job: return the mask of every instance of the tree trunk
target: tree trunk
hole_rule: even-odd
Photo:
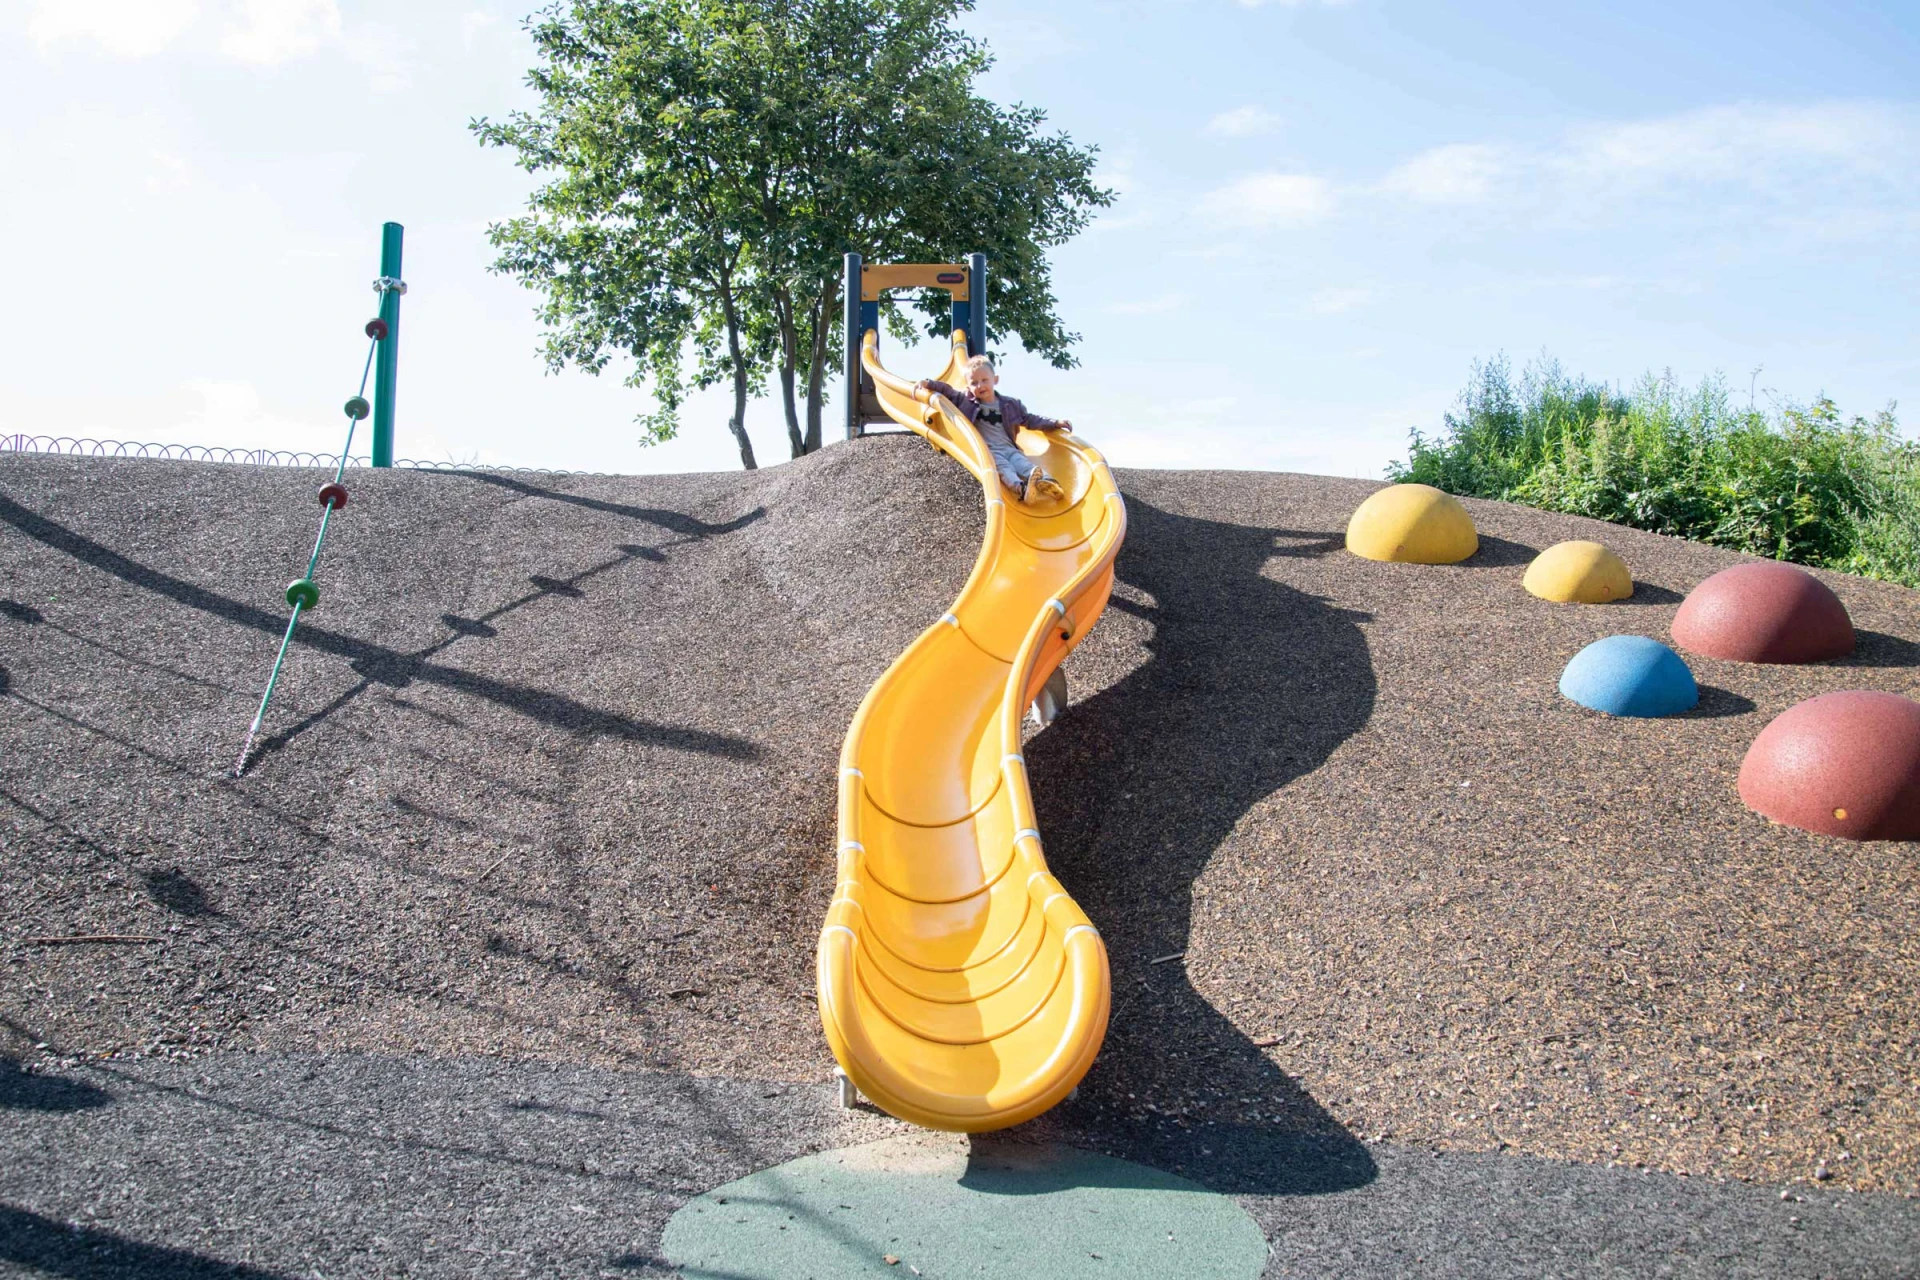
[[[796,399],[796,369],[792,358],[783,359],[779,374],[783,404],[789,436],[790,456],[796,458],[803,456],[807,451],[799,423]]]
[[[740,320],[729,276],[722,276],[720,290],[728,336],[734,394],[734,411],[728,425],[739,449],[744,470],[755,470],[757,466],[751,441],[743,424],[748,397],[748,375],[740,339]]]
[[[839,302],[839,279],[830,275],[823,285],[812,310],[807,396],[807,419],[805,447],[808,452],[821,449],[824,388],[827,374],[826,365],[834,311]]]
[[[791,294],[783,285],[774,289],[774,304],[780,333],[781,359],[779,374],[783,408],[790,441],[790,457],[802,457],[807,451],[801,431],[796,405],[795,385],[798,342],[795,330]]]

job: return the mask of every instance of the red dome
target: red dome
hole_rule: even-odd
[[[1801,568],[1778,562],[1764,561],[1738,565],[1707,578],[1688,595],[1675,616],[1671,633],[1675,643],[1690,651],[1714,658],[1756,663],[1809,663],[1844,656],[1854,651],[1855,637],[1847,611],[1833,591]]]
[[[1846,691],[1823,694],[1795,705],[1774,719],[1751,744],[1739,773],[1739,794],[1748,807],[1773,820],[1810,831],[1857,840],[1920,840],[1920,703],[1884,692]]]

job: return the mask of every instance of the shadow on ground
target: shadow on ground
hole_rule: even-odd
[[[764,518],[767,513],[763,505],[731,520],[716,524],[670,509],[645,507],[602,500],[537,486],[506,475],[481,471],[462,471],[444,473],[506,489],[524,496],[545,499],[654,524],[662,529],[693,539],[730,533]]]
[[[1376,684],[1359,615],[1274,581],[1261,570],[1276,555],[1325,555],[1342,545],[1338,533],[1254,528],[1179,516],[1130,499],[1128,537],[1116,566],[1119,581],[1152,599],[1145,605],[1116,596],[1114,604],[1153,623],[1147,663],[1069,712],[1025,750],[1050,863],[1101,929],[1113,966],[1114,1009],[1106,1047],[1061,1120],[1108,1138],[1113,1153],[1184,1174],[1218,1190],[1248,1194],[1314,1194],[1362,1186],[1375,1176],[1373,1160],[1354,1137],[1191,985],[1181,964],[1150,961],[1185,951],[1189,940],[1193,883],[1249,807],[1324,762],[1372,713]]]
[[[1893,668],[1908,668],[1920,666],[1920,644],[1886,633],[1855,629],[1856,646],[1853,653],[1837,661],[1835,665]]]
[[[110,1093],[91,1084],[41,1072],[26,1070],[12,1058],[0,1057],[0,1110],[24,1110],[54,1112],[67,1112],[103,1107],[114,1101]]]
[[[166,909],[188,917],[217,917],[222,915],[199,882],[183,870],[176,868],[143,870],[140,874],[152,900]]]
[[[334,700],[337,705],[354,696],[369,682],[402,687],[416,679],[487,700],[529,718],[581,736],[621,738],[736,759],[755,759],[761,750],[748,739],[681,726],[657,724],[595,708],[558,693],[501,680],[453,666],[427,661],[423,653],[407,653],[308,623],[295,634],[297,645],[349,659],[363,683]],[[134,586],[229,622],[278,638],[287,626],[285,616],[235,599],[141,563],[0,494],[0,520],[40,543]],[[696,526],[699,536],[743,526],[760,516],[752,512],[727,525],[714,526],[674,513],[599,504],[671,528]],[[333,703],[262,745],[262,751],[293,736],[336,708]],[[551,590],[535,579],[536,596]]]
[[[1748,697],[1717,686],[1702,684],[1698,686],[1699,700],[1695,707],[1680,714],[1685,718],[1717,718],[1741,715],[1756,710],[1756,703]]]
[[[1633,594],[1624,600],[1613,603],[1619,604],[1656,606],[1667,605],[1677,605],[1685,599],[1684,594],[1658,585],[1636,580],[1633,584]]]
[[[149,1280],[263,1280],[283,1274],[240,1263],[225,1262],[185,1250],[146,1244],[101,1228],[71,1225],[16,1207],[0,1204],[0,1260],[28,1267],[33,1274],[69,1277],[138,1277]]]
[[[1474,554],[1462,562],[1465,566],[1478,568],[1485,567],[1508,567],[1529,565],[1538,555],[1539,549],[1525,544],[1486,534],[1481,532],[1478,536],[1478,546]]]

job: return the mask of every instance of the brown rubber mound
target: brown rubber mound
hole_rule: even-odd
[[[1808,699],[1783,712],[1760,733],[1746,755],[1739,776],[1739,794],[1749,807],[1773,820],[1813,832],[1856,840],[1920,841],[1920,703],[1887,692],[1839,691]]]
[[[303,1052],[543,1061],[827,1087],[833,1064],[812,998],[814,945],[835,885],[835,774],[844,731],[870,685],[953,602],[985,530],[978,483],[916,439],[888,435],[748,473],[615,477],[356,470],[250,769],[228,772],[286,627],[285,585],[310,555],[326,471],[0,453],[0,1117],[9,1059]],[[1467,500],[1480,550],[1459,565],[1382,564],[1345,553],[1345,526],[1377,484],[1322,475],[1119,470],[1130,520],[1112,607],[1068,661],[1069,707],[1024,744],[1049,864],[1100,929],[1113,969],[1113,1023],[1078,1099],[1034,1123],[1032,1135],[1200,1172],[1218,1189],[1306,1198],[1365,1177],[1365,1141],[1784,1182],[1920,1193],[1920,934],[1915,845],[1844,842],[1765,822],[1737,801],[1741,759],[1768,720],[1815,695],[1863,687],[1920,700],[1920,591],[1818,570],[1858,626],[1856,653],[1837,664],[1753,666],[1695,656],[1700,706],[1658,721],[1593,716],[1558,695],[1567,659],[1610,632],[1665,636],[1686,590],[1743,557],[1678,539],[1495,502]],[[1569,608],[1519,589],[1540,550],[1573,538],[1603,542],[1634,567],[1635,594],[1604,608]],[[598,1120],[529,1111],[569,1132]],[[1770,1256],[1766,1274],[1824,1273]]]
[[[1673,621],[1672,636],[1682,648],[1706,656],[1751,663],[1792,664],[1825,661],[1852,653],[1856,643],[1849,615],[1833,591],[1804,570],[1788,564],[1768,561],[1736,565],[1705,580],[1688,595]]]

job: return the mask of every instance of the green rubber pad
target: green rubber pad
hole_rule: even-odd
[[[921,1134],[805,1157],[719,1187],[683,1205],[666,1226],[661,1251],[687,1280],[838,1280],[850,1277],[894,1277],[898,1280],[1012,1276],[1052,1280],[1180,1277],[1185,1280],[1256,1280],[1269,1257],[1262,1231],[1234,1201],[1177,1176],[1128,1162],[1059,1145],[1030,1145],[945,1134]]]

